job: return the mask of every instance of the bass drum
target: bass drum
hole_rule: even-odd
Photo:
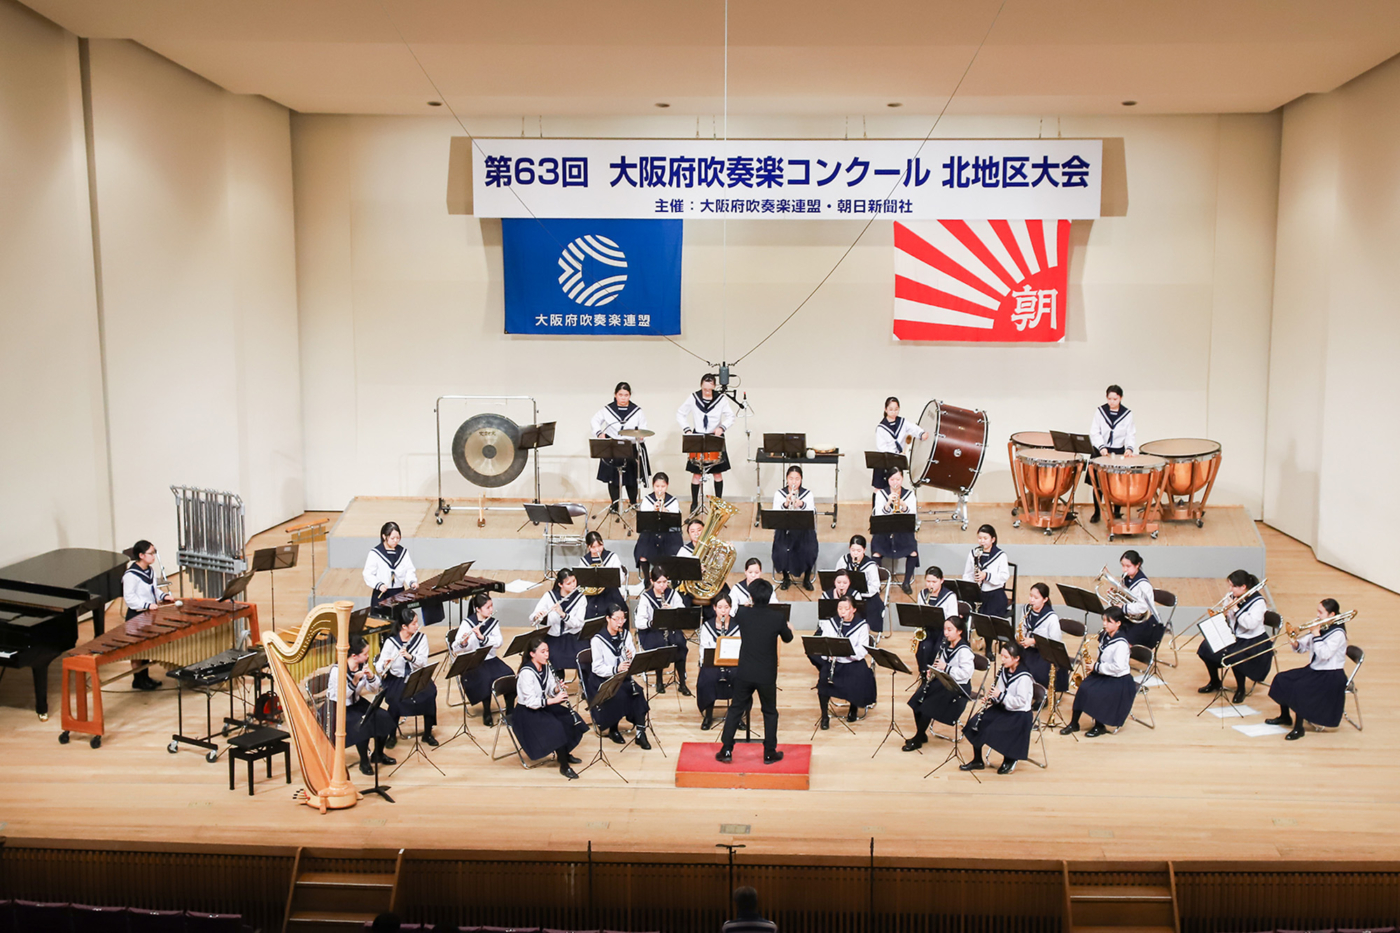
[[[917,423],[930,437],[926,442],[916,437],[911,447],[910,456],[911,473],[917,486],[928,486],[953,492],[964,498],[971,491],[980,473],[984,461],[988,434],[988,420],[984,412],[950,406],[933,399],[926,405]]]

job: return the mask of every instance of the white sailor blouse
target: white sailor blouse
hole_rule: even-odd
[[[911,435],[919,439],[925,433],[922,428],[902,417],[898,417],[893,423],[884,417],[877,425],[875,431],[875,451],[896,454],[908,454],[904,439]]]
[[[1132,451],[1137,450],[1136,434],[1133,414],[1126,406],[1122,406],[1114,413],[1106,403],[1097,408],[1093,417],[1090,432],[1091,443],[1095,450],[1121,448]]]
[[[1252,639],[1264,633],[1267,608],[1266,601],[1261,593],[1254,593],[1236,609],[1227,611],[1226,616],[1237,639],[1242,640]]]
[[[975,667],[974,655],[966,640],[961,640],[955,647],[945,642],[942,646],[938,658],[944,662],[943,671],[954,681],[959,684],[965,686],[970,683]]]
[[[547,621],[549,635],[556,637],[564,633],[576,634],[580,632],[586,620],[586,598],[580,588],[576,588],[567,596],[561,596],[552,589],[546,592],[540,599],[531,615],[532,618],[543,616]]]
[[[533,663],[527,661],[517,674],[517,704],[533,709],[544,709],[548,704],[548,697],[559,692],[559,683],[551,665],[546,664],[542,670],[537,670]]]
[[[418,582],[415,567],[406,547],[401,545],[390,552],[381,544],[372,548],[367,556],[363,574],[364,581],[371,591],[378,591],[381,587],[385,589],[415,587]]]
[[[356,702],[364,691],[377,691],[382,689],[382,681],[368,665],[354,672],[347,671],[347,676],[342,680],[346,687],[345,692],[349,699],[349,704]],[[342,681],[338,676],[338,665],[331,665],[328,676],[326,698],[328,702],[337,702],[340,694],[339,685]],[[363,671],[365,675],[362,682],[360,675]]]
[[[1299,639],[1295,652],[1302,653],[1311,651],[1312,655],[1309,665],[1313,670],[1343,670],[1346,656],[1347,638],[1344,626],[1339,624],[1331,626],[1318,635],[1308,634]]]
[[[1030,672],[1021,668],[1012,673],[1003,668],[997,675],[997,684],[1002,690],[995,702],[1010,712],[1030,711],[1034,695],[1034,678]]]
[[[717,618],[712,617],[703,621],[699,631],[699,645],[702,652],[708,649],[716,649],[718,637],[741,637],[741,627],[737,618],[731,617],[726,630],[720,631],[717,624]]]
[[[471,653],[483,647],[488,647],[487,659],[497,658],[497,650],[503,643],[503,633],[498,621],[494,616],[482,621],[474,612],[468,614],[463,620],[454,637],[449,643],[449,652],[454,656]],[[480,638],[476,632],[476,628],[480,628]]]
[[[1155,589],[1146,574],[1140,571],[1135,575],[1131,577],[1124,575],[1121,582],[1132,593],[1133,599],[1124,608],[1125,613],[1138,620],[1156,619],[1155,605]]]
[[[876,490],[872,514],[879,515],[887,515],[894,514],[894,498],[891,493],[881,490]],[[916,514],[917,508],[917,497],[913,490],[906,488],[901,488],[900,500],[902,504],[903,513]]]
[[[919,605],[939,608],[943,611],[945,620],[951,618],[960,616],[956,592],[950,586],[942,585],[936,595],[931,594],[926,587],[919,592],[917,599]]]
[[[624,657],[629,659],[635,657],[638,649],[630,634],[625,629],[616,636],[612,636],[604,629],[594,635],[590,643],[592,654],[591,670],[594,675],[603,678],[611,677],[617,673]]]
[[[853,576],[853,584],[858,576],[863,576],[865,581],[862,596],[866,598],[880,595],[879,565],[867,556],[857,565],[852,559],[851,555],[847,553],[836,566],[836,570],[846,570]]]
[[[653,589],[646,590],[638,600],[635,622],[638,630],[647,630],[651,628],[656,609],[685,608],[684,603],[674,588],[668,587],[663,597],[657,597]]]
[[[647,420],[640,406],[631,403],[625,408],[621,408],[614,400],[599,410],[591,419],[591,428],[594,436],[602,435],[609,438],[619,439],[621,430],[628,429],[647,430]]]
[[[429,658],[429,648],[427,636],[420,630],[412,636],[406,645],[398,635],[392,635],[385,639],[383,648],[375,662],[375,668],[380,677],[387,676],[402,679],[414,671],[427,665]]]
[[[685,433],[711,434],[718,428],[723,428],[726,433],[735,421],[736,414],[728,396],[716,390],[711,400],[706,401],[701,391],[697,390],[689,395],[679,408],[676,417],[678,423]]]
[[[868,653],[867,649],[869,642],[869,628],[867,622],[858,616],[848,623],[838,618],[820,620],[818,632],[823,637],[848,639],[852,647],[852,655],[847,657],[828,657],[825,659],[839,663],[851,663],[864,660]]]
[[[1125,638],[1120,634],[1109,637],[1106,632],[1099,632],[1100,644],[1099,655],[1094,667],[1094,672],[1111,677],[1127,676],[1130,672],[1129,663],[1131,646]]]
[[[963,579],[967,581],[975,581],[975,571],[981,568],[987,575],[980,585],[981,591],[986,592],[1003,588],[1010,577],[1009,561],[1005,553],[997,544],[978,558],[976,547],[970,551],[965,565]]]
[[[665,494],[664,501],[659,501],[653,491],[642,496],[637,507],[639,511],[665,511],[679,514],[681,510],[679,499],[669,493]]]
[[[124,602],[129,610],[140,612],[145,611],[159,604],[163,595],[155,583],[154,568],[142,568],[134,562],[124,572],[122,579]]]
[[[1063,635],[1057,613],[1047,604],[1040,612],[1036,612],[1027,606],[1023,616],[1024,631],[1027,636],[1039,635],[1048,640],[1058,642],[1063,642]]]

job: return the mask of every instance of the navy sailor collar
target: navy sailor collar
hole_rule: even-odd
[[[900,441],[901,428],[905,421],[904,417],[898,417],[892,422],[886,418],[882,418],[877,427],[883,429],[891,435],[896,441]]]
[[[976,559],[979,567],[985,567],[994,561],[1002,552],[998,544],[994,544],[991,549],[984,552],[981,557]]]
[[[1115,413],[1106,402],[1098,408],[1100,413],[1110,428],[1116,428],[1118,422],[1131,412],[1125,405],[1121,405]]]
[[[669,603],[675,591],[672,587],[668,586],[664,595],[660,597],[656,596],[654,589],[649,588],[643,594],[652,604],[656,608],[665,608]]]
[[[371,549],[392,569],[396,569],[399,564],[407,552],[405,547],[401,544],[393,551],[392,556],[382,542]]]
[[[125,572],[134,574],[143,581],[149,584],[154,582],[154,568],[142,568],[136,563],[132,563]]]
[[[624,424],[640,410],[640,406],[634,404],[630,404],[625,408],[618,406],[615,400],[605,406],[613,415],[620,424]]]
[[[584,561],[591,566],[600,566],[605,564],[614,554],[605,548],[601,553],[597,559],[593,558],[586,550],[584,554]]]
[[[703,398],[703,390],[696,390],[692,396],[695,406],[703,413],[708,413],[724,399],[725,395],[719,391],[715,391],[711,399],[707,401]]]

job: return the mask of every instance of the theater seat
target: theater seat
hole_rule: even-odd
[[[68,933],[72,930],[70,905],[66,903],[14,900],[14,933]]]
[[[186,911],[185,916],[185,927],[186,933],[243,933],[242,915],[237,914],[220,914]]]
[[[72,933],[128,933],[130,928],[127,908],[121,907],[105,907],[77,904],[73,904],[71,910]]]
[[[184,911],[168,911],[131,908],[127,911],[130,933],[186,933],[185,916]]]

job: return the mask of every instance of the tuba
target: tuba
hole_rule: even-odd
[[[718,595],[725,584],[736,558],[735,548],[729,543],[718,538],[718,533],[729,519],[738,512],[738,508],[718,498],[710,498],[710,508],[705,527],[695,549],[694,556],[701,561],[702,577],[701,581],[684,581],[676,589],[692,596],[696,601],[708,602]]]

